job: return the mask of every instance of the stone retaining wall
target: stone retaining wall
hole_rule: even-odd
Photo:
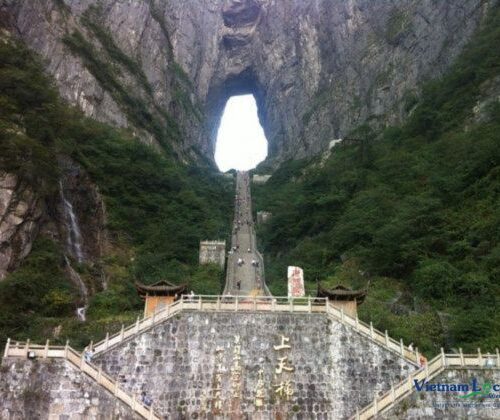
[[[187,312],[179,315],[100,355],[96,360],[108,374],[119,380],[124,388],[138,395],[144,392],[153,399],[156,412],[171,418],[211,418],[220,414],[257,418],[318,418],[345,418],[354,413],[357,406],[361,407],[372,401],[375,393],[389,389],[391,382],[397,383],[415,369],[413,365],[367,338],[322,314]],[[283,344],[285,348],[273,349]]]
[[[391,420],[402,419],[416,419],[427,420],[440,419],[444,420],[467,419],[481,420],[486,419],[498,419],[500,412],[500,392],[492,391],[490,395],[499,397],[493,398],[486,398],[478,396],[467,398],[459,398],[458,395],[464,395],[464,392],[457,393],[447,392],[422,392],[415,392],[386,413],[381,414],[382,418]],[[428,383],[435,384],[470,384],[473,378],[477,379],[478,386],[482,387],[485,382],[500,384],[500,370],[485,369],[447,369]]]
[[[1,420],[56,419],[86,420],[99,419],[134,420],[141,418],[133,414],[130,408],[117,399],[113,395],[97,384],[90,378],[63,359],[30,360],[22,359],[3,359],[0,369],[0,416]]]

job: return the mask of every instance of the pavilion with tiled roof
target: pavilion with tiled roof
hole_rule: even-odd
[[[319,297],[326,298],[339,308],[344,310],[345,313],[354,317],[357,315],[357,306],[361,304],[365,300],[367,293],[367,288],[359,290],[353,290],[340,284],[332,288],[327,289],[318,282],[318,287],[317,296]]]
[[[179,299],[182,294],[186,293],[187,289],[187,284],[176,285],[166,280],[161,280],[155,283],[147,285],[140,282],[135,282],[135,286],[138,293],[145,301],[145,305],[144,314],[146,317],[152,315],[155,311],[159,311],[176,300]]]

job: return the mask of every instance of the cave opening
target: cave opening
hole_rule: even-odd
[[[268,147],[268,143],[262,126],[259,119],[257,101],[253,94],[231,95],[225,105],[217,132],[215,151],[215,160],[217,165],[223,173],[231,169],[242,170],[249,170],[254,168],[267,157]]]

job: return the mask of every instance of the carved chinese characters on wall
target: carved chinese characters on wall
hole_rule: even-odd
[[[291,350],[290,339],[282,335],[280,344],[273,346],[275,352],[277,352],[277,365],[275,368],[275,381],[273,385],[276,398],[280,400],[290,401],[294,394],[294,390],[292,382],[292,377],[291,373],[294,371],[294,367],[289,359],[289,351]]]
[[[235,335],[232,348],[232,361],[230,369],[230,379],[231,407],[231,412],[236,414],[236,413],[240,414],[242,396],[243,376],[243,370],[241,356],[241,339],[239,335]]]
[[[293,375],[295,368],[290,357],[292,349],[290,338],[283,335],[279,336],[279,341],[272,346],[274,355],[272,364],[267,367],[257,365],[258,370],[256,371],[255,386],[253,390],[245,390],[244,365],[242,358],[242,343],[240,335],[234,335],[231,344],[227,343],[226,351],[230,352],[224,359],[224,347],[218,347],[215,353],[215,362],[211,394],[209,398],[204,397],[205,405],[209,401],[212,414],[230,413],[237,415],[241,412],[242,404],[252,398],[256,410],[263,409],[267,403],[272,402],[276,404],[287,403],[293,399],[295,393]],[[271,371],[266,381],[265,371]],[[247,396],[246,391],[249,391]]]
[[[223,366],[223,356],[224,350],[221,348],[217,348],[215,355],[215,371],[214,373],[212,403],[212,411],[214,414],[218,414],[222,413],[222,406],[223,408],[222,399],[222,378],[224,369]]]

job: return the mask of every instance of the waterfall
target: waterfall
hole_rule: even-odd
[[[66,245],[67,250],[80,264],[84,259],[84,255],[82,249],[82,237],[77,218],[72,205],[70,201],[65,197],[62,182],[60,180],[60,194],[63,207],[64,222],[67,230]],[[77,286],[83,306],[76,308],[76,315],[80,321],[86,321],[86,312],[88,305],[88,289],[78,273],[73,268],[66,254],[64,255],[65,260],[69,276],[73,283]]]
[[[80,263],[83,261],[84,257],[82,249],[82,237],[77,218],[74,212],[73,206],[70,201],[66,199],[61,180],[59,184],[60,188],[61,199],[63,206],[65,223],[67,232],[67,247],[69,251],[76,259]]]
[[[78,287],[81,300],[84,306],[77,307],[76,312],[77,318],[82,322],[86,320],[86,311],[88,307],[88,290],[85,284],[78,273],[75,271],[71,265],[69,258],[65,255],[64,257],[69,275],[73,283]]]

